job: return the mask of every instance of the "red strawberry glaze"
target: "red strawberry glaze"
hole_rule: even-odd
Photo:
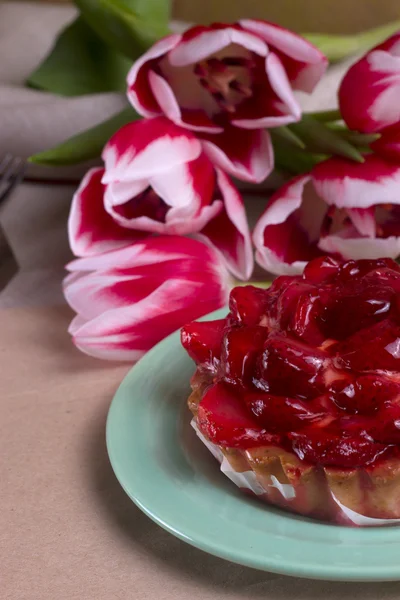
[[[236,288],[231,293],[229,314],[226,319],[205,323],[191,323],[182,329],[182,343],[197,365],[197,373],[203,383],[203,395],[198,408],[198,423],[201,430],[211,441],[221,446],[243,449],[272,444],[294,452],[300,459],[309,463],[344,468],[356,468],[374,464],[382,458],[400,455],[400,266],[390,259],[351,261],[343,262],[327,257],[321,257],[309,262],[302,276],[283,276],[276,279],[267,291],[249,286]]]
[[[223,446],[248,448],[261,445],[281,442],[280,436],[269,433],[260,425],[241,400],[240,395],[223,382],[218,382],[207,390],[199,406],[198,413],[198,423],[201,430],[215,443]]]
[[[181,341],[183,346],[187,351],[189,355],[197,364],[201,364],[203,367],[215,371],[219,362],[221,345],[226,319],[213,321],[195,322],[189,324],[182,330]]]

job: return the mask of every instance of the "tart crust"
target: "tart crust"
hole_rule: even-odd
[[[389,458],[372,465],[361,468],[346,469],[312,464],[299,459],[297,455],[278,446],[263,446],[247,449],[232,448],[219,446],[207,439],[208,444],[219,450],[215,455],[222,456],[234,474],[242,474],[240,488],[251,493],[254,486],[244,487],[242,481],[256,479],[257,484],[257,497],[266,502],[299,514],[339,524],[353,525],[357,524],[342,507],[347,508],[361,516],[376,519],[400,519],[400,459]],[[195,429],[199,431],[197,420],[197,410],[202,394],[200,388],[195,388],[187,401],[194,418]],[[380,523],[370,523],[376,525]]]

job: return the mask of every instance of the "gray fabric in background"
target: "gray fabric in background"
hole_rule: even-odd
[[[74,7],[66,5],[56,5],[25,2],[6,2],[0,5],[0,135],[0,158],[7,152],[24,157],[48,148],[118,112],[126,104],[123,95],[111,93],[70,98],[65,98],[24,87],[24,81],[50,49],[57,33],[74,18],[76,12]],[[64,264],[70,257],[66,234],[66,222],[70,201],[74,187],[51,185],[23,184],[15,191],[5,207],[0,210],[0,219],[16,256],[20,262],[21,271],[0,295],[0,307],[41,305],[63,302],[60,286]],[[344,68],[341,64],[329,72],[312,97],[301,94],[302,105],[309,110],[335,107],[335,90]],[[82,174],[82,169],[68,169],[65,174],[75,177]],[[182,24],[174,24],[175,29],[180,28]]]

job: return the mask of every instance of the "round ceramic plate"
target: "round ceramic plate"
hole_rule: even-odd
[[[164,340],[149,352],[130,372],[121,385],[111,405],[107,425],[107,447],[115,474],[128,495],[151,519],[182,540],[214,555],[252,567],[285,574],[322,579],[370,581],[400,579],[400,527],[362,528],[350,528],[320,523],[275,509],[245,495],[220,472],[218,464],[190,427],[191,415],[185,404],[190,391],[189,381],[195,367],[180,345],[179,331]],[[211,318],[221,318],[225,311],[218,311]]]

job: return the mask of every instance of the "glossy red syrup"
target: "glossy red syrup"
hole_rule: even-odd
[[[226,319],[211,322],[191,323],[182,329],[182,343],[197,366],[197,374],[205,382],[203,396],[199,406],[198,419],[201,430],[210,440],[219,445],[244,449],[261,445],[274,444],[295,452],[299,458],[315,464],[351,468],[368,465],[382,457],[399,455],[400,435],[400,266],[390,259],[350,261],[344,262],[323,256],[310,262],[301,276],[283,276],[276,279],[267,291],[250,286],[234,288],[230,298],[230,311]]]

